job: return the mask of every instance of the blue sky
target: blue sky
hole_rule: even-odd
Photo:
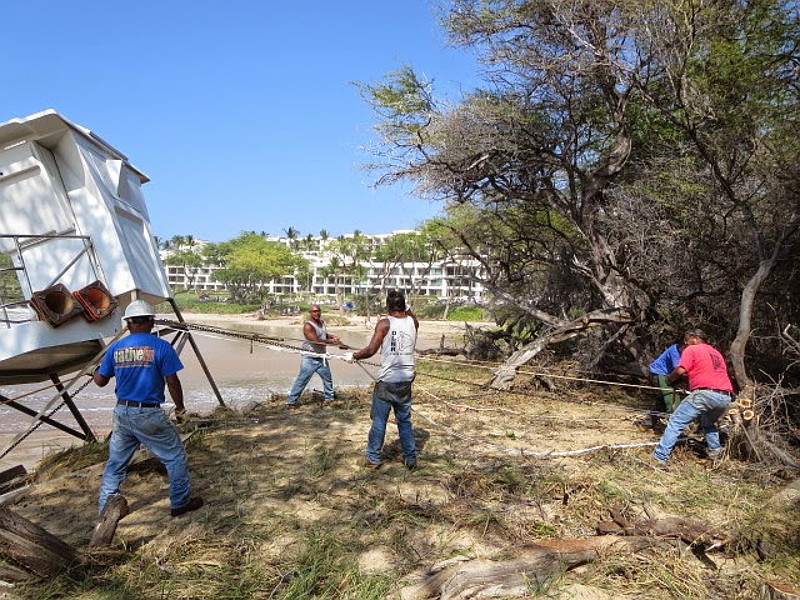
[[[304,235],[326,229],[334,236],[358,229],[371,234],[412,227],[439,212],[439,207],[411,196],[409,187],[371,188],[374,175],[360,168],[370,158],[363,148],[375,139],[373,112],[361,99],[352,81],[374,82],[406,63],[431,80],[446,99],[455,100],[474,81],[478,68],[472,55],[449,46],[430,0],[359,0],[288,2],[243,1],[213,2],[142,1],[134,3],[45,0],[33,3],[6,2],[2,9],[0,122],[52,108],[93,131],[129,157],[152,181],[144,186],[154,232],[161,238],[183,233],[217,242],[232,238],[245,229],[279,235],[291,225]]]

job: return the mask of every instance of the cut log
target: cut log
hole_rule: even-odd
[[[116,531],[117,526],[120,520],[129,514],[129,508],[126,498],[120,494],[110,495],[106,503],[100,518],[100,522],[96,525],[90,544],[93,547],[110,545]]]
[[[0,484],[2,484],[17,478],[23,476],[27,475],[27,471],[23,465],[19,465],[0,472]]]
[[[85,558],[69,545],[37,525],[18,515],[7,508],[0,506],[0,557],[12,564],[40,577],[49,577],[54,576],[71,567],[85,563]]]
[[[508,597],[528,595],[532,584],[541,585],[549,578],[573,567],[593,561],[602,553],[613,552],[631,552],[658,544],[658,540],[651,538],[623,538],[612,535],[588,539],[554,540],[544,541],[523,547],[519,558],[508,561],[473,560],[452,565],[433,573],[420,583],[402,588],[400,594],[402,600],[425,600],[431,598],[450,600],[473,598]]]
[[[29,476],[24,466],[18,465],[0,473],[0,495],[2,495],[24,486],[28,484],[29,480]]]

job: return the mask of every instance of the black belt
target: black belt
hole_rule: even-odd
[[[116,404],[130,407],[145,408],[157,408],[161,405],[157,403],[146,403],[124,400],[118,400]]]
[[[717,393],[726,395],[731,396],[732,392],[728,390],[724,390],[708,388],[695,388],[698,390],[711,391]]]

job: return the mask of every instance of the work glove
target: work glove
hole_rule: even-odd
[[[353,352],[346,352],[344,356],[344,360],[349,363],[353,363],[355,361]]]

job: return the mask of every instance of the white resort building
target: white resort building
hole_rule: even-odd
[[[483,302],[484,290],[478,279],[480,268],[476,260],[466,258],[458,260],[449,258],[432,263],[418,262],[383,263],[368,259],[361,262],[364,275],[359,281],[352,276],[338,276],[338,289],[346,296],[361,295],[389,289],[400,289],[415,295],[431,296],[440,299],[456,299],[479,303]],[[263,283],[270,294],[297,294],[308,291],[316,297],[335,297],[337,288],[337,276],[329,273],[332,255],[325,250],[325,241],[318,236],[313,238],[313,250],[299,250],[300,254],[310,262],[308,281],[299,281],[293,275]],[[182,288],[205,292],[218,292],[226,289],[226,284],[215,278],[215,272],[224,267],[213,265],[196,267],[177,265],[165,265],[169,283],[173,289]],[[389,234],[363,235],[375,244],[392,235],[409,232],[399,231]],[[270,241],[277,241],[292,247],[292,241],[284,237],[269,237]],[[163,260],[170,255],[169,249],[161,252]],[[205,242],[197,240],[195,248],[201,249]]]

